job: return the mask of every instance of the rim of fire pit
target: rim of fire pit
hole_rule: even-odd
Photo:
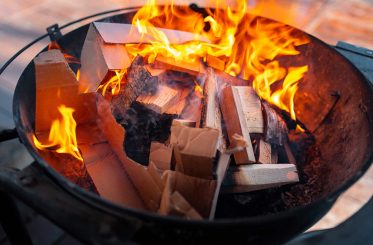
[[[133,208],[117,204],[95,194],[89,192],[67,179],[52,168],[33,147],[28,136],[34,129],[25,128],[20,119],[20,109],[18,101],[20,84],[18,80],[14,95],[13,104],[13,114],[15,125],[21,141],[32,156],[42,167],[45,173],[53,179],[60,187],[86,204],[102,210],[108,213],[122,217],[127,217],[131,214],[145,220],[151,221],[155,219],[160,222],[168,222],[184,223],[184,225],[194,225],[198,224],[203,226],[220,225],[230,226],[231,225],[255,223],[259,222],[273,222],[274,220],[281,219],[308,207],[312,207],[326,201],[330,206],[335,202],[337,197],[346,190],[360,178],[367,170],[371,165],[373,161],[373,149],[365,157],[366,161],[360,170],[355,175],[348,179],[336,190],[332,192],[326,197],[322,197],[311,203],[301,206],[294,207],[280,212],[269,214],[235,218],[221,218],[213,220],[204,219],[200,220],[188,220],[184,218],[175,216],[165,216],[150,211]],[[112,10],[99,13],[85,17],[62,26],[61,30],[71,25],[76,24],[88,19],[105,15],[110,13],[114,14],[94,21],[99,21],[121,15],[116,13],[123,11],[130,13],[139,9],[141,7],[131,7]],[[351,71],[355,72],[366,84],[368,89],[373,95],[373,86],[361,72],[348,60],[343,55],[337,54],[351,67]],[[15,54],[0,70],[0,75],[14,59],[31,46],[49,35],[45,34],[32,42]],[[317,42],[331,52],[338,52],[330,46],[317,38],[294,27],[293,28],[307,34],[312,40],[312,42]],[[90,24],[91,22],[71,31],[63,35],[63,37],[72,35]],[[20,77],[20,81],[27,68],[32,64],[32,60],[25,68]],[[370,98],[369,102],[373,107],[373,98]],[[264,18],[277,22],[282,23],[265,17]],[[41,52],[46,50],[47,46]]]

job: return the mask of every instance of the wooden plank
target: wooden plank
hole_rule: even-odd
[[[221,114],[220,110],[218,96],[217,98],[219,85],[214,71],[212,68],[208,68],[206,74],[203,91],[204,95],[204,103],[202,111],[202,127],[216,128],[219,132],[219,137],[217,145],[217,148],[221,151],[226,148],[226,141],[224,138],[222,131],[222,123]]]
[[[205,68],[201,60],[199,59],[196,60],[192,62],[190,62],[183,60],[177,60],[173,57],[165,57],[161,55],[157,55],[153,64],[152,65],[153,68],[157,69],[172,70],[182,72],[189,73],[193,75],[197,75],[206,72]]]
[[[237,152],[234,153],[234,156],[236,164],[242,164],[253,163],[256,161],[248,129],[247,128],[243,113],[240,99],[235,91],[232,86],[228,86],[223,89],[221,93],[220,100],[220,105],[226,128],[230,144],[229,148],[235,148],[236,144],[235,135],[242,135],[247,144],[243,151]]]
[[[60,50],[51,50],[39,54],[34,60],[35,65],[36,87],[35,130],[38,132],[49,130],[53,121],[61,117],[58,107],[63,104],[68,107],[71,107],[75,109],[74,118],[77,123],[85,123],[94,121],[96,117],[95,97],[89,94],[85,95],[79,95],[78,90],[78,83],[75,75],[69,66]]]
[[[208,66],[221,71],[224,71],[225,67],[225,61],[222,59],[218,57],[217,57],[207,54],[206,57],[206,62]]]
[[[264,164],[271,164],[272,162],[272,154],[271,145],[263,140],[261,139],[260,138],[259,145],[259,153],[258,162]]]
[[[226,175],[222,188],[222,192],[227,193],[241,193],[276,187],[287,184],[295,183],[299,181],[299,179],[296,167],[294,164],[252,164],[250,165],[242,165],[229,170]]]

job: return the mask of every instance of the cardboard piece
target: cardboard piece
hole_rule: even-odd
[[[172,146],[167,146],[161,143],[157,142],[151,142],[149,158],[149,163],[153,162],[157,168],[163,171],[165,170],[169,170],[171,166],[172,150]]]
[[[208,180],[185,175],[179,172],[167,170],[163,175],[162,178],[165,179],[165,187],[162,196],[161,207],[168,206],[164,204],[169,201],[169,197],[176,191],[180,193],[185,199],[201,216],[206,218],[209,217],[210,212],[213,198],[215,192],[216,184],[216,180]]]
[[[230,144],[229,147],[234,148],[236,147],[235,143],[237,142],[235,139],[235,135],[242,135],[247,144],[243,151],[238,152],[234,153],[235,162],[239,165],[242,164],[254,163],[256,161],[247,124],[247,121],[243,110],[243,106],[238,92],[234,86],[227,86],[222,90],[220,98],[220,105],[226,128]]]
[[[276,187],[287,184],[295,183],[299,181],[299,179],[296,166],[293,164],[252,164],[250,165],[242,165],[228,170],[222,186],[222,192],[227,193],[240,193],[247,192]]]
[[[174,119],[172,122],[172,126],[183,126],[192,127],[196,127],[196,122],[191,120],[181,119]]]
[[[81,53],[81,75],[79,83],[79,93],[86,93],[95,92],[100,84],[105,80],[110,71],[127,69],[131,64],[131,58],[123,44],[106,42],[97,27],[97,22],[90,25]]]
[[[178,191],[171,193],[167,191],[166,191],[162,197],[161,207],[160,208],[159,213],[163,215],[170,215],[183,217],[187,219],[191,219],[200,220],[203,218]]]
[[[104,99],[101,95],[97,95],[97,100],[98,116],[97,123],[106,136],[106,137],[114,152],[120,160],[122,165],[146,206],[150,210],[157,211],[159,207],[162,191],[149,173],[146,167],[141,165],[130,159],[125,154],[123,142],[124,142],[125,132],[122,126],[117,123],[111,111],[110,103]]]
[[[208,179],[212,179],[212,163],[216,153],[216,145],[219,135],[218,130],[209,128],[194,128],[183,126],[171,126],[171,132],[170,143],[174,148],[174,155],[176,162],[176,170],[188,175]]]
[[[69,66],[60,50],[53,49],[39,54],[34,60],[35,65],[36,93],[35,124],[35,132],[49,131],[50,128],[53,121],[61,117],[58,107],[63,104],[68,107],[72,107],[75,111],[73,115],[75,120],[78,124],[91,122],[95,120],[97,113],[95,103],[95,98],[93,94],[79,95],[78,92],[78,83],[75,75]]]

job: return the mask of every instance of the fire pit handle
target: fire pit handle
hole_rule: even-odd
[[[13,129],[9,129],[0,131],[0,142],[2,142],[10,140],[17,138],[18,138],[18,133],[16,129],[15,128]]]
[[[19,170],[11,168],[0,167],[0,191],[15,197],[28,205],[36,211],[57,224],[67,232],[84,243],[91,244],[126,244],[140,227],[139,222],[127,217],[118,219],[118,217],[97,208],[93,205],[84,205],[81,199],[73,195],[66,191],[52,180],[36,162],[34,162],[23,170]]]

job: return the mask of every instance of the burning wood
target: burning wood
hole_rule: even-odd
[[[180,101],[181,93],[180,91],[176,90],[164,85],[160,85],[156,94],[152,95],[141,95],[137,98],[137,102],[138,102],[158,113],[162,114],[166,112],[170,109],[176,104]]]
[[[201,60],[197,59],[198,60],[191,61],[177,60],[171,57],[165,57],[161,55],[158,55],[155,60],[153,64],[153,68],[160,69],[171,70],[189,73],[193,75],[197,75],[201,73],[205,73],[205,68]]]
[[[225,192],[234,193],[247,192],[276,187],[283,185],[288,184],[294,183],[299,181],[299,179],[296,166],[293,164],[253,164],[251,165],[239,166],[228,170],[226,177],[223,184],[222,191]]]
[[[152,77],[143,64],[144,62],[142,56],[137,56],[131,65],[128,71],[127,77],[127,81],[124,87],[123,93],[116,96],[112,100],[112,105],[114,114],[117,119],[122,118],[125,112],[136,99],[142,94],[152,94],[156,92],[158,87],[158,81],[157,77]]]
[[[288,129],[285,122],[284,121],[281,117],[267,102],[263,102],[262,104],[263,106],[266,118],[266,122],[265,137],[264,135],[265,140],[271,144],[275,145],[282,146],[287,142]]]
[[[90,25],[84,44],[81,55],[81,76],[79,84],[79,89],[80,93],[95,92],[102,81],[104,81],[110,71],[127,69],[132,62],[125,46],[120,43],[113,43],[111,39],[112,33],[101,34],[102,28],[101,23],[94,23]]]
[[[79,123],[93,122],[96,117],[95,98],[91,95],[78,95],[78,83],[75,75],[69,66],[60,50],[50,50],[40,54],[34,59],[36,80],[36,97],[35,120],[35,129],[38,133],[49,129],[52,123],[60,114],[57,108],[62,104],[68,107],[74,108],[75,112],[75,120]]]
[[[216,57],[212,55],[207,55],[206,58],[206,62],[208,66],[221,71],[224,71],[225,67],[225,61],[222,59],[218,57]]]

